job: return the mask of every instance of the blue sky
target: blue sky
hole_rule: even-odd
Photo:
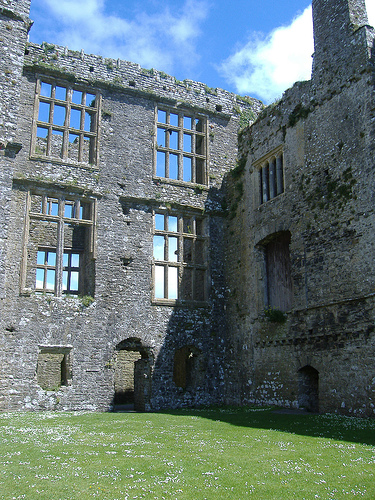
[[[241,94],[259,98],[265,102],[271,102],[280,96],[284,90],[298,80],[309,79],[311,70],[311,55],[313,51],[311,9],[310,0],[261,0],[233,0],[229,2],[222,0],[110,0],[32,0],[30,17],[35,23],[30,32],[30,41],[36,43],[49,42],[94,54],[133,61],[146,68],[152,67],[172,75],[181,80],[187,78],[204,82],[211,87],[220,87]],[[370,23],[375,26],[375,0],[366,0]]]

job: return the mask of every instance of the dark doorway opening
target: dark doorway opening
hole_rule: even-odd
[[[135,364],[141,357],[140,353],[126,350],[119,350],[116,355],[114,389],[115,387],[114,404],[117,405],[134,405],[134,378]]]
[[[299,395],[298,399],[300,408],[305,408],[307,411],[316,413],[319,412],[319,372],[311,366],[307,365],[298,371],[299,381]]]
[[[151,368],[153,358],[149,348],[143,346],[141,340],[136,338],[129,338],[116,345],[115,367],[114,374],[114,411],[147,411],[150,405],[151,385]]]
[[[196,388],[201,382],[203,370],[202,365],[202,355],[200,350],[193,346],[185,346],[175,351],[173,371],[173,379],[176,385],[177,386],[185,390]]]

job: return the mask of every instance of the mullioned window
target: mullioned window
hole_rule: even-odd
[[[27,192],[27,214],[25,224],[24,249],[21,273],[21,293],[32,291],[60,296],[64,294],[75,295],[94,295],[94,275],[95,241],[96,199],[76,197],[70,197],[57,193],[51,194],[36,190]]]
[[[153,264],[153,300],[160,303],[171,303],[179,301],[200,303],[207,300],[207,260],[206,256],[207,248],[207,239],[205,227],[205,218],[198,216],[162,213],[155,212],[154,217]]]
[[[284,192],[284,157],[282,148],[279,147],[256,162],[254,165],[258,170],[259,180],[260,204],[262,204],[278,196]]]
[[[37,79],[33,135],[31,149],[31,157],[46,158],[56,161],[96,165],[98,155],[97,148],[99,96],[94,92],[59,83],[52,80]]]
[[[180,110],[173,110],[159,106],[156,111],[156,124],[155,173],[156,177],[166,178],[170,180],[203,184],[207,184],[207,141],[206,137],[207,129],[207,121],[205,117],[193,113],[183,112]]]

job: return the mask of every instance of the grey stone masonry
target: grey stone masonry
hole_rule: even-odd
[[[10,17],[15,18],[22,18],[27,21],[29,17],[31,0],[0,0],[0,8],[2,12]]]
[[[23,69],[23,57],[30,23],[28,18],[30,5],[30,1],[7,1],[1,0],[0,5],[1,57],[0,88],[0,220],[0,299],[5,296],[6,248],[8,236],[11,192],[14,158],[20,147],[18,140],[17,133],[20,88]]]
[[[374,30],[368,23],[365,0],[338,0],[334,3],[330,0],[313,0],[314,39],[315,50],[314,55],[312,80],[317,85],[322,84],[336,88],[341,86],[344,81],[355,78],[359,78],[362,73],[368,69],[368,61],[371,56],[372,42],[374,35]]]
[[[2,35],[7,40],[8,58],[1,61],[4,78],[1,102],[8,125],[1,131],[5,148],[1,158],[2,196],[7,200],[0,218],[5,230],[3,240],[0,330],[0,409],[111,409],[123,392],[133,392],[135,409],[144,410],[221,402],[224,391],[227,335],[225,313],[225,285],[223,247],[225,209],[225,176],[237,163],[237,134],[240,123],[253,121],[264,106],[258,101],[188,80],[182,82],[154,69],[148,71],[133,63],[76,52],[48,43],[38,45],[26,43],[28,2],[4,4]]]
[[[237,393],[235,401],[305,408],[311,411],[339,412],[351,415],[375,416],[375,329],[374,318],[375,308],[373,256],[375,216],[373,206],[375,155],[374,29],[368,26],[364,2],[315,0],[313,4],[315,47],[313,79],[297,83],[285,93],[280,101],[265,109],[254,124],[241,134],[242,174],[235,177],[231,173],[233,217],[227,228],[227,273],[230,295],[228,312],[231,344],[227,348],[232,354],[229,399]],[[278,195],[272,187],[278,166],[283,168],[283,191]],[[239,197],[239,182],[243,196]]]
[[[364,416],[375,415],[375,281],[374,277],[375,107],[374,29],[368,25],[364,0],[313,0],[315,49],[312,81],[299,82],[285,92],[281,100],[265,108],[259,101],[189,80],[180,81],[155,69],[146,70],[134,63],[77,52],[49,43],[27,44],[30,1],[0,0],[1,57],[0,61],[0,410],[111,410],[118,404],[132,403],[137,411],[223,403],[273,405]]]

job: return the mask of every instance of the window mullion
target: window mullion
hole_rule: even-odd
[[[66,113],[64,126],[63,139],[63,157],[64,159],[68,158],[69,153],[68,149],[69,143],[69,129],[70,125],[71,109],[71,100],[70,98],[72,91],[71,89],[67,89],[67,93],[66,98],[67,99],[66,106]]]
[[[63,218],[65,206],[64,200],[59,199],[59,218],[57,232],[56,262],[55,285],[55,295],[60,296],[62,295],[63,281],[62,277],[63,271],[63,261],[64,239],[64,222]]]
[[[67,266],[65,270],[67,273],[67,292],[69,293],[71,289],[71,256],[72,258],[71,253],[68,253],[67,255],[68,261]]]
[[[76,200],[74,204],[74,212],[73,217],[77,219],[81,219],[80,212],[80,200]]]
[[[192,139],[192,154],[193,152],[192,161],[192,170],[191,174],[192,182],[195,183],[196,181],[196,134],[194,133],[191,135]]]
[[[47,288],[47,281],[48,259],[48,251],[46,251],[45,254],[44,264],[43,267],[44,271],[43,280],[43,290],[44,292]]]
[[[168,261],[169,259],[169,239],[167,235],[165,235],[164,238],[164,261]]]
[[[51,152],[52,138],[52,127],[51,122],[48,126],[47,138],[46,153],[47,156],[50,156]],[[51,105],[52,107],[52,104]]]
[[[169,291],[168,293],[169,288],[168,281],[169,271],[169,267],[170,266],[166,265],[164,267],[164,298],[166,298],[166,300],[169,296]]]
[[[47,213],[47,197],[48,196],[44,195],[42,197],[42,206],[41,208],[42,212],[40,213],[45,214]]]
[[[179,114],[178,122],[179,126],[178,133],[178,148],[179,152],[178,159],[178,177],[179,181],[184,179],[183,170],[184,166],[183,165],[183,116]]]
[[[191,246],[192,250],[192,262],[195,268],[197,264],[196,255],[196,241],[197,241],[196,237],[192,237],[194,238],[191,238],[192,244]]]

